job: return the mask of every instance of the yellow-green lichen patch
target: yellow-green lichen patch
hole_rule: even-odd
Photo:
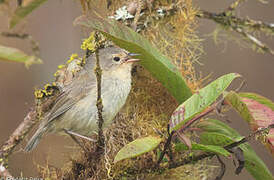
[[[45,97],[47,97],[53,95],[56,90],[58,89],[55,82],[51,83],[53,84],[48,84],[44,85],[44,88],[43,89],[39,89],[34,91],[34,95],[36,99],[41,99]]]
[[[86,40],[85,38],[81,46],[81,49],[85,50],[89,50],[93,52],[94,52],[96,48],[95,37],[95,32],[92,32],[88,38]]]
[[[70,57],[68,61],[67,60],[67,64],[71,63],[74,59],[78,59],[78,57],[79,57],[77,53],[73,53]]]

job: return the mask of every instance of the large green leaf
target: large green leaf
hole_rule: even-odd
[[[30,0],[32,1],[28,1],[28,3],[26,5],[20,6],[16,9],[10,21],[10,28],[12,28],[24,18],[29,14],[35,9],[39,7],[42,4],[48,0]]]
[[[27,55],[23,52],[15,48],[9,47],[4,46],[0,45],[0,60],[4,60],[17,62],[24,63],[27,67],[31,65],[32,64],[41,64],[42,62],[42,60],[37,58],[34,56],[29,56]]]
[[[231,128],[229,126],[222,122],[214,119],[208,119],[199,123],[198,126],[200,128],[204,131],[201,135],[200,137],[201,139],[201,143],[208,145],[215,145],[222,146],[222,147],[232,143],[238,141],[243,138],[242,137],[238,132]],[[272,174],[262,160],[258,157],[254,151],[248,143],[245,143],[238,146],[243,150],[245,161],[245,165],[244,165],[248,172],[257,180],[272,180],[273,178]]]
[[[194,94],[177,108],[173,113],[171,118],[170,125],[170,130],[176,130],[180,129],[183,125],[194,117],[198,114],[202,112],[216,100],[222,93],[231,83],[234,79],[240,76],[240,75],[235,73],[231,73],[226,75],[222,76],[197,92],[197,93]]]
[[[149,43],[149,41],[128,27],[121,24],[114,20],[109,19],[105,19],[94,12],[88,19],[85,15],[80,17],[75,20],[75,24],[77,24],[100,31],[104,35],[111,40],[118,46],[127,50],[131,52],[140,54],[139,59],[141,59],[140,64],[144,66],[153,76],[161,82],[176,99],[180,104],[192,95],[190,88],[186,85],[185,81],[176,67],[170,60]]]
[[[227,157],[228,155],[229,157],[230,153],[222,147],[213,145],[208,145],[192,143],[191,151],[192,150],[198,150],[206,152],[211,152],[213,153],[222,155]],[[177,143],[175,147],[176,150],[179,151],[189,150],[189,147],[186,145],[182,143]]]
[[[161,138],[149,136],[150,137],[148,137],[137,139],[132,142],[131,142],[125,146],[119,151],[115,157],[114,162],[115,163],[122,160],[139,156],[147,152],[151,151],[157,147],[160,143],[162,139]]]
[[[248,122],[252,130],[256,130],[259,128],[264,128],[269,126],[270,125],[274,124],[274,109],[273,111],[274,104],[272,101],[266,98],[261,96],[254,93],[243,93],[237,94],[237,93],[232,91],[226,94],[225,100],[240,114],[242,118]],[[265,139],[261,141],[269,150],[273,155],[274,153],[274,129],[270,129],[268,134]]]

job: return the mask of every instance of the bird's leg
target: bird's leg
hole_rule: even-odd
[[[64,132],[70,136],[85,152],[86,150],[82,144],[80,143],[76,137],[76,136],[90,141],[93,142],[94,142],[96,141],[90,138],[74,132],[66,129],[64,129]]]

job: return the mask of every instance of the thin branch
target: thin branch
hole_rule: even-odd
[[[200,10],[198,14],[197,13],[197,17],[202,18],[209,19],[214,21],[219,24],[224,26],[233,28],[234,31],[237,28],[241,28],[241,29],[245,28],[250,30],[251,31],[261,31],[267,33],[274,33],[274,25],[269,23],[266,23],[261,21],[257,21],[246,18],[246,19],[237,17],[226,13],[225,12],[219,13],[218,14],[203,10]]]
[[[156,167],[159,166],[159,165],[161,162],[164,156],[167,152],[167,151],[169,148],[172,138],[173,134],[174,136],[175,131],[172,131],[169,135],[168,140],[167,138],[166,142],[164,146],[164,149],[161,153],[156,165]],[[168,127],[168,131],[169,133],[169,129]]]
[[[255,37],[252,35],[246,32],[239,28],[236,28],[235,31],[242,35],[246,39],[251,43],[256,45],[258,47],[264,52],[267,52],[273,55],[274,55],[274,51],[267,46],[267,45],[263,43]]]
[[[256,135],[261,134],[266,131],[267,131],[272,128],[274,128],[274,124],[273,124],[269,125],[270,126],[264,128],[260,128],[254,132],[243,138],[239,141],[232,143],[224,147],[227,150],[231,149],[235,147],[239,146],[239,145],[249,141],[251,139],[255,137]]]
[[[217,159],[221,166],[221,171],[220,172],[215,179],[216,180],[221,180],[223,177],[225,173],[226,169],[226,165],[225,164],[219,156],[220,155],[216,155]]]
[[[189,157],[181,161],[174,163],[168,167],[168,169],[172,169],[175,168],[191,163],[201,160],[203,160],[203,159],[212,157],[216,154],[210,153],[202,153],[202,154],[195,156]]]
[[[181,133],[187,129],[189,127],[195,122],[196,122],[210,113],[216,109],[218,103],[216,103],[214,104],[204,111],[196,116],[192,119],[183,125],[183,127],[179,130],[180,132]]]
[[[9,138],[0,149],[0,158],[7,159],[9,155],[13,152],[14,148],[19,144],[30,130],[37,121],[36,118],[37,114],[36,110],[32,109],[27,115],[24,119],[23,121],[16,129]]]
[[[97,82],[97,102],[96,104],[98,112],[98,146],[102,148],[103,146],[104,148],[104,141],[103,126],[104,120],[102,114],[103,110],[103,106],[101,94],[101,86],[102,70],[100,66],[99,53],[99,51],[97,47],[95,51],[96,59],[96,66],[94,71],[95,71]],[[98,36],[96,32],[95,38],[98,39]]]
[[[21,34],[15,33],[5,32],[1,32],[1,35],[5,37],[14,38],[25,39],[29,38],[30,35],[26,33]]]
[[[242,0],[238,0],[227,9],[229,10],[219,13],[214,13],[203,10],[199,10],[201,11],[197,14],[197,17],[212,20],[223,27],[226,27],[223,29],[228,30],[232,30],[240,35],[258,48],[264,52],[270,53],[270,54],[274,55],[274,54],[273,50],[249,33],[253,32],[258,31],[274,35],[274,25],[260,21],[257,21],[246,18],[245,19],[234,16],[230,11],[235,10],[235,9],[238,5],[237,4]]]

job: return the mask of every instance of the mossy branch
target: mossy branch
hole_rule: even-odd
[[[103,111],[103,104],[101,94],[101,90],[102,74],[102,70],[100,66],[99,49],[101,45],[99,33],[97,31],[94,35],[94,45],[95,49],[94,50],[96,58],[96,65],[94,71],[96,76],[97,84],[97,101],[96,103],[98,115],[98,122],[97,120],[98,126],[98,150],[102,149],[103,148],[105,143],[103,131],[103,127],[104,121],[102,113]]]
[[[224,11],[220,13],[216,13],[210,12],[204,10],[200,10],[198,14],[197,13],[197,17],[212,20],[223,27],[224,27],[225,30],[231,31],[231,30],[237,33],[246,40],[253,45],[263,52],[265,53],[269,53],[273,55],[274,55],[274,51],[269,47],[265,44],[259,40],[253,35],[250,33],[257,32],[261,32],[266,34],[267,35],[274,35],[274,24],[266,23],[261,21],[257,21],[247,18],[242,18],[236,17],[234,12],[241,2],[245,1],[243,0],[238,0],[233,3]]]
[[[98,116],[98,122],[97,120],[98,128],[98,145],[97,150],[99,150],[103,148],[105,143],[104,142],[103,127],[104,121],[102,113],[103,111],[103,104],[101,94],[102,71],[102,70],[100,66],[99,49],[104,47],[106,40],[99,32],[91,32],[90,36],[86,39],[84,41],[81,46],[82,50],[86,50],[86,54],[84,58],[84,62],[91,54],[91,53],[95,53],[95,55],[96,59],[94,72],[96,76],[97,86],[97,99],[96,104]]]
[[[98,114],[98,145],[101,147],[105,146],[104,145],[103,125],[104,121],[102,114],[103,110],[103,106],[101,94],[101,88],[102,74],[102,70],[100,66],[99,54],[98,49],[95,51],[96,59],[96,64],[95,71],[97,82],[97,103],[96,103]]]

